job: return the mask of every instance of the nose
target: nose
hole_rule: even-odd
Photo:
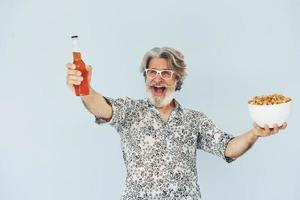
[[[156,75],[152,80],[152,81],[159,82],[163,81],[163,80],[160,74],[158,72]]]

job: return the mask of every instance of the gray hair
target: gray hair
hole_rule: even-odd
[[[145,69],[147,69],[150,61],[153,58],[163,58],[167,59],[168,62],[171,67],[172,70],[174,70],[178,80],[175,90],[176,91],[181,89],[184,80],[187,74],[186,71],[186,65],[184,61],[184,57],[182,53],[178,51],[173,48],[168,47],[164,47],[158,48],[160,47],[154,47],[144,55],[140,68],[140,72],[143,73],[143,74],[146,79]]]

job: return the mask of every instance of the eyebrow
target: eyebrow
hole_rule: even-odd
[[[166,68],[168,69],[163,69],[151,68],[147,68],[149,69],[162,70],[171,70],[172,72],[172,69]]]

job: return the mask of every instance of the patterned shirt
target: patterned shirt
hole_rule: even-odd
[[[196,157],[196,150],[200,149],[221,157],[229,163],[233,160],[225,156],[224,152],[228,143],[233,137],[217,128],[211,120],[203,113],[189,109],[184,108],[175,100],[175,107],[172,111],[167,122],[163,121],[158,110],[152,105],[148,99],[138,100],[134,100],[128,97],[115,99],[105,97],[106,101],[112,106],[113,113],[112,117],[108,122],[100,118],[96,118],[96,123],[101,124],[108,123],[116,129],[120,136],[121,142],[121,147],[126,168],[127,174],[125,185],[121,199],[126,200],[197,200],[201,199],[201,193],[197,182]]]

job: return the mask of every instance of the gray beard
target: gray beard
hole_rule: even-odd
[[[154,106],[159,108],[164,107],[171,103],[171,102],[174,98],[175,90],[175,88],[166,88],[167,91],[166,92],[165,96],[161,97],[154,96],[151,91],[151,87],[147,86],[146,87],[147,93],[149,101],[150,101]]]

